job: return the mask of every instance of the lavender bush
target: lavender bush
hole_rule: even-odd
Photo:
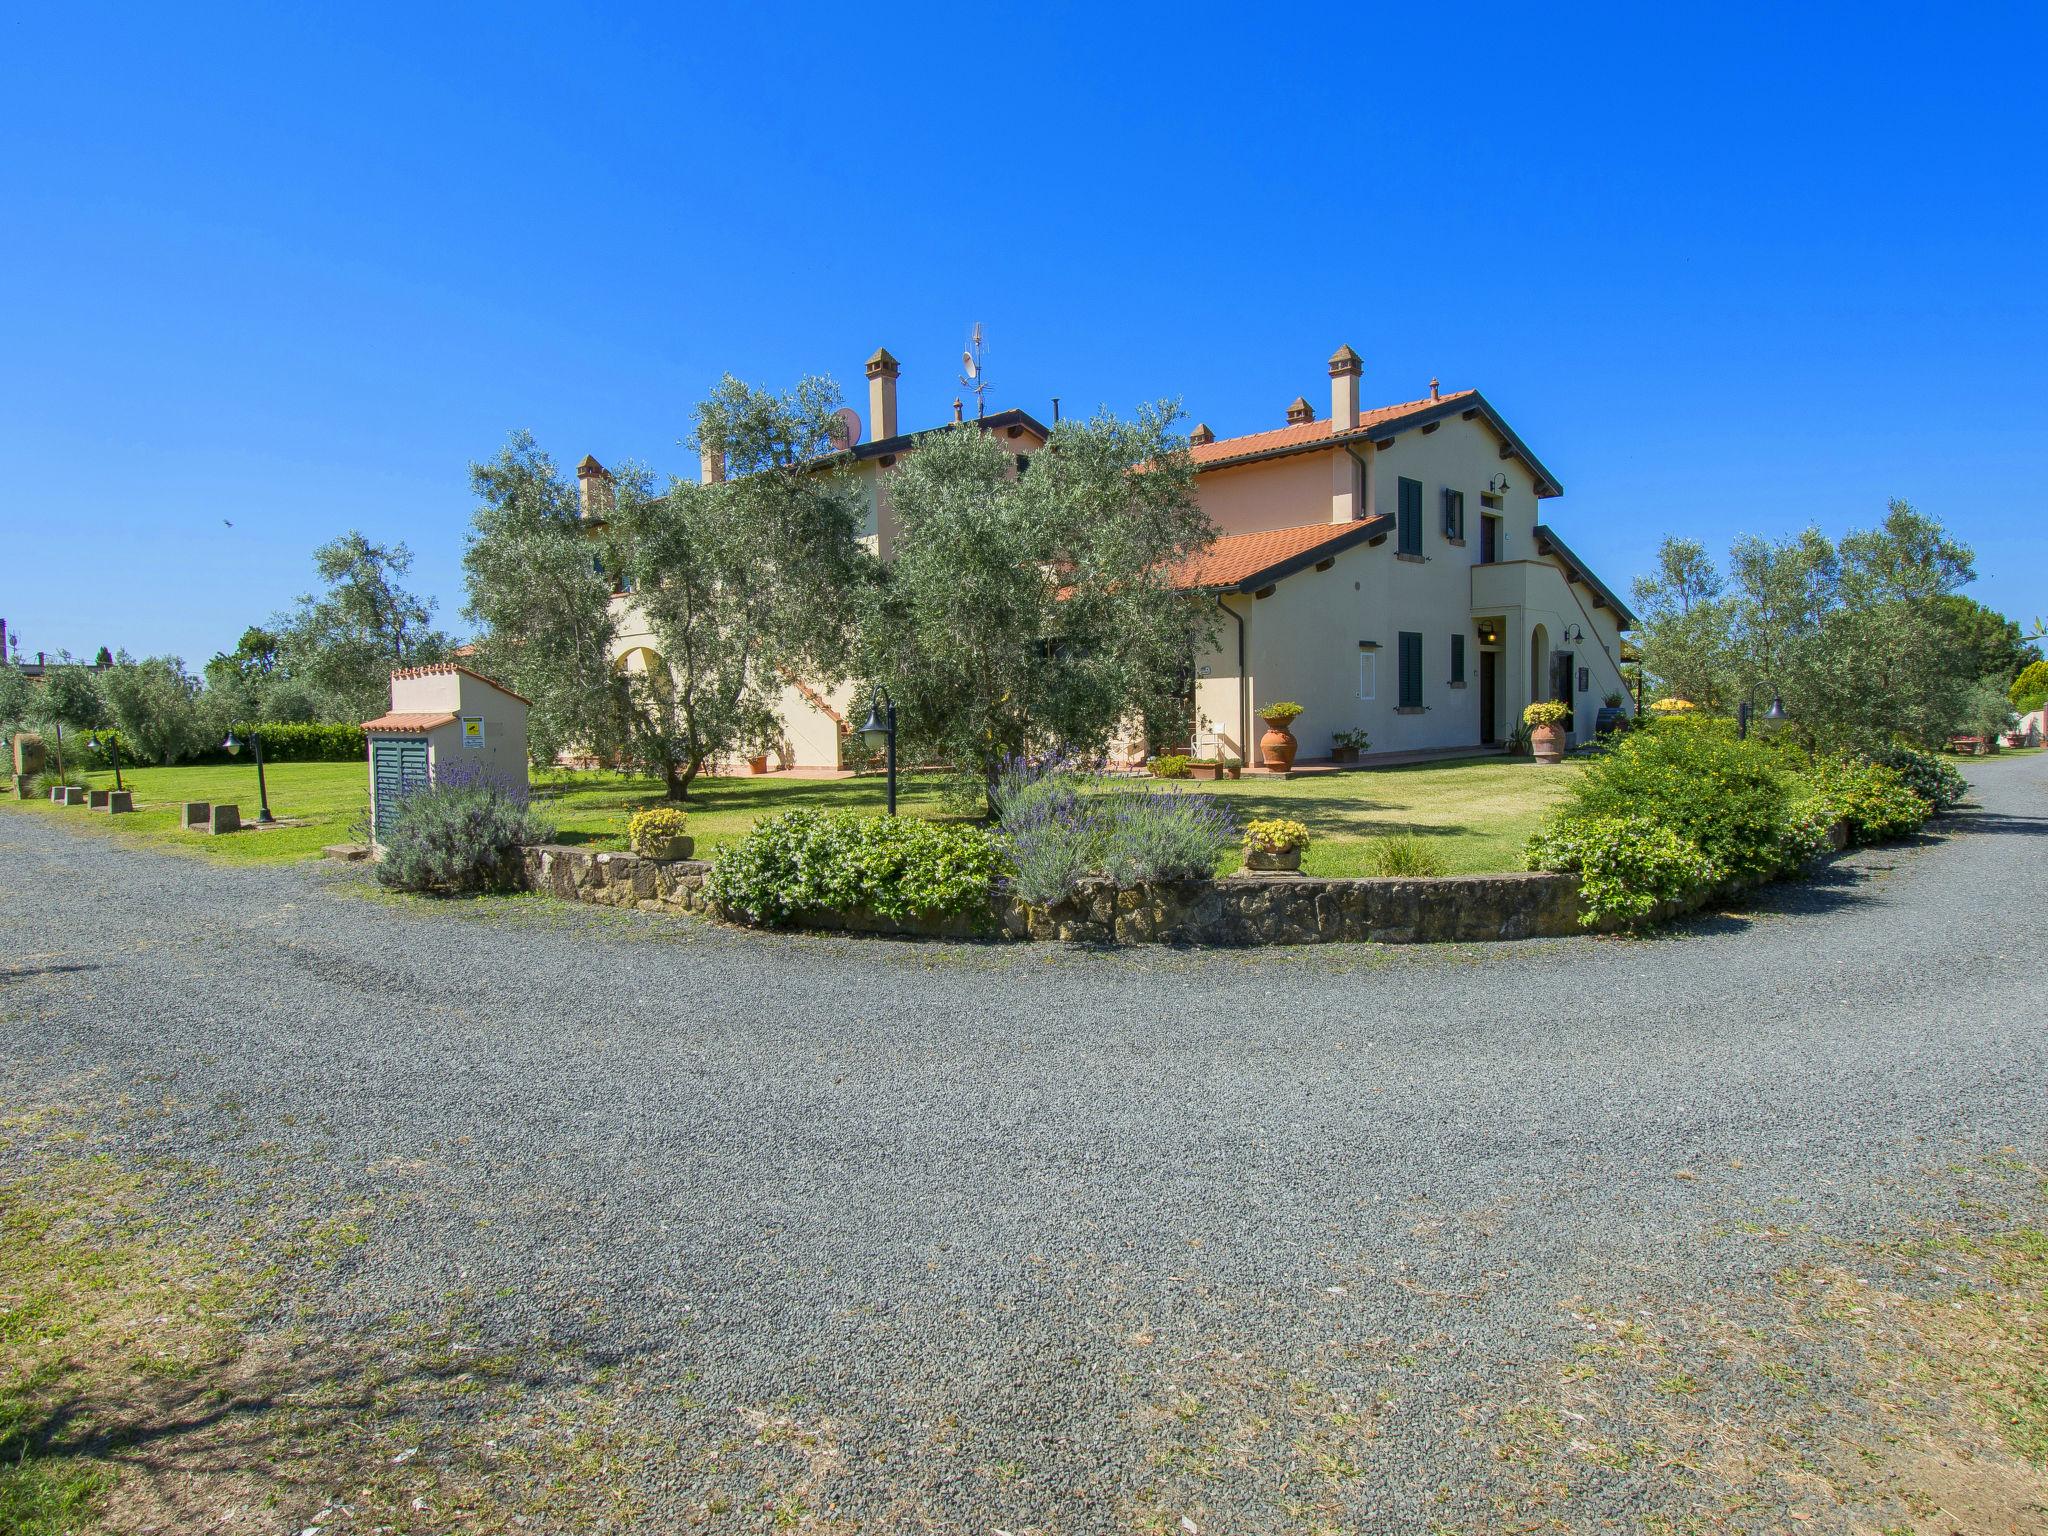
[[[401,799],[394,822],[383,831],[384,857],[375,870],[378,881],[387,887],[410,891],[468,894],[508,885],[520,846],[550,840],[554,829],[529,808],[524,784],[499,784],[487,776],[450,766],[433,786],[417,790]]]
[[[996,797],[1001,834],[1009,846],[1015,891],[1030,902],[1047,906],[1070,896],[1082,878],[1098,874],[1125,885],[1154,880],[1207,877],[1238,837],[1232,813],[1211,796],[1177,791],[1154,791],[1074,771],[1060,764],[1037,766],[1013,762],[1002,775]]]

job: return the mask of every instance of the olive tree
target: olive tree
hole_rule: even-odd
[[[873,559],[861,543],[866,501],[833,445],[832,432],[840,395],[830,379],[807,377],[785,394],[761,390],[728,376],[697,409],[691,447],[723,466],[724,478],[708,483],[676,479],[657,496],[640,476],[622,476],[616,487],[617,556],[663,665],[633,678],[635,753],[659,768],[672,798],[687,798],[692,780],[720,756],[767,749],[775,729],[775,699],[790,677],[829,686],[846,674],[858,592],[873,579]]]
[[[478,669],[529,699],[528,748],[535,761],[550,761],[566,748],[578,748],[608,759],[624,746],[628,733],[623,680],[611,668],[611,651],[617,628],[610,571],[617,569],[608,527],[594,527],[582,518],[578,491],[527,431],[517,431],[492,460],[470,466],[471,487],[479,499],[464,557],[468,598],[464,616],[478,624]]]
[[[1173,588],[1172,567],[1210,544],[1215,534],[1197,500],[1185,440],[1174,431],[1177,409],[1161,402],[1124,421],[1107,412],[1061,424],[1026,467],[970,422],[926,436],[892,474],[888,495],[902,528],[896,558],[869,595],[862,623],[863,672],[895,698],[906,743],[915,754],[953,765],[987,791],[1011,758],[1052,751],[1099,755],[1121,729],[1182,710],[1196,646],[1212,629],[1207,609]]]

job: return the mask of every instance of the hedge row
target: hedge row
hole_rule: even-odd
[[[271,723],[257,726],[266,762],[360,761],[366,757],[366,736],[360,725],[333,723]],[[66,767],[104,769],[111,765],[111,751],[118,750],[123,765],[146,765],[147,761],[134,752],[120,731],[111,729],[94,732],[65,731],[62,748]],[[202,763],[223,763],[233,760],[217,744],[191,761]],[[56,746],[51,733],[44,733],[45,751],[54,767]],[[102,746],[96,753],[86,743],[95,736]]]

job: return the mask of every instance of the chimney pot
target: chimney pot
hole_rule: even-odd
[[[957,397],[953,403],[954,424],[964,424],[963,409],[963,400]]]
[[[1190,435],[1191,444],[1204,445],[1215,442],[1215,433],[1205,422],[1196,424]]]
[[[1300,424],[1314,421],[1313,409],[1304,397],[1298,396],[1289,406],[1286,413],[1286,419],[1289,424]]]
[[[1353,430],[1358,426],[1360,417],[1359,395],[1362,360],[1348,344],[1339,348],[1329,361],[1328,369],[1331,380],[1331,418],[1333,430],[1341,432]]]
[[[865,364],[869,388],[869,418],[874,440],[879,441],[898,435],[897,382],[900,372],[900,364],[885,348],[878,348]]]
[[[1430,399],[1436,400],[1441,399],[1439,381],[1437,378],[1433,377],[1430,381]]]

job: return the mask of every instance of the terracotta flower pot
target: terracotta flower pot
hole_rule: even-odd
[[[1259,743],[1264,766],[1271,771],[1285,771],[1291,768],[1297,754],[1299,744],[1290,728],[1291,720],[1262,717],[1267,728]]]
[[[671,837],[648,839],[641,850],[643,857],[658,862],[676,861],[690,858],[694,851],[694,837],[687,834],[678,834]]]
[[[1299,870],[1301,850],[1270,851],[1249,847],[1245,852],[1244,861],[1246,869],[1265,872],[1294,872]]]
[[[1220,765],[1212,763],[1190,763],[1189,768],[1190,777],[1201,780],[1215,780],[1219,778],[1221,773]]]
[[[1562,760],[1565,732],[1561,725],[1552,724],[1534,727],[1531,735],[1533,755],[1536,761],[1546,763],[1557,763]]]
[[[749,772],[756,775],[766,774],[768,770],[767,765],[767,754],[761,754],[749,758],[748,762]]]
[[[1359,748],[1347,746],[1333,746],[1331,754],[1332,761],[1341,764],[1356,763],[1359,759]]]

